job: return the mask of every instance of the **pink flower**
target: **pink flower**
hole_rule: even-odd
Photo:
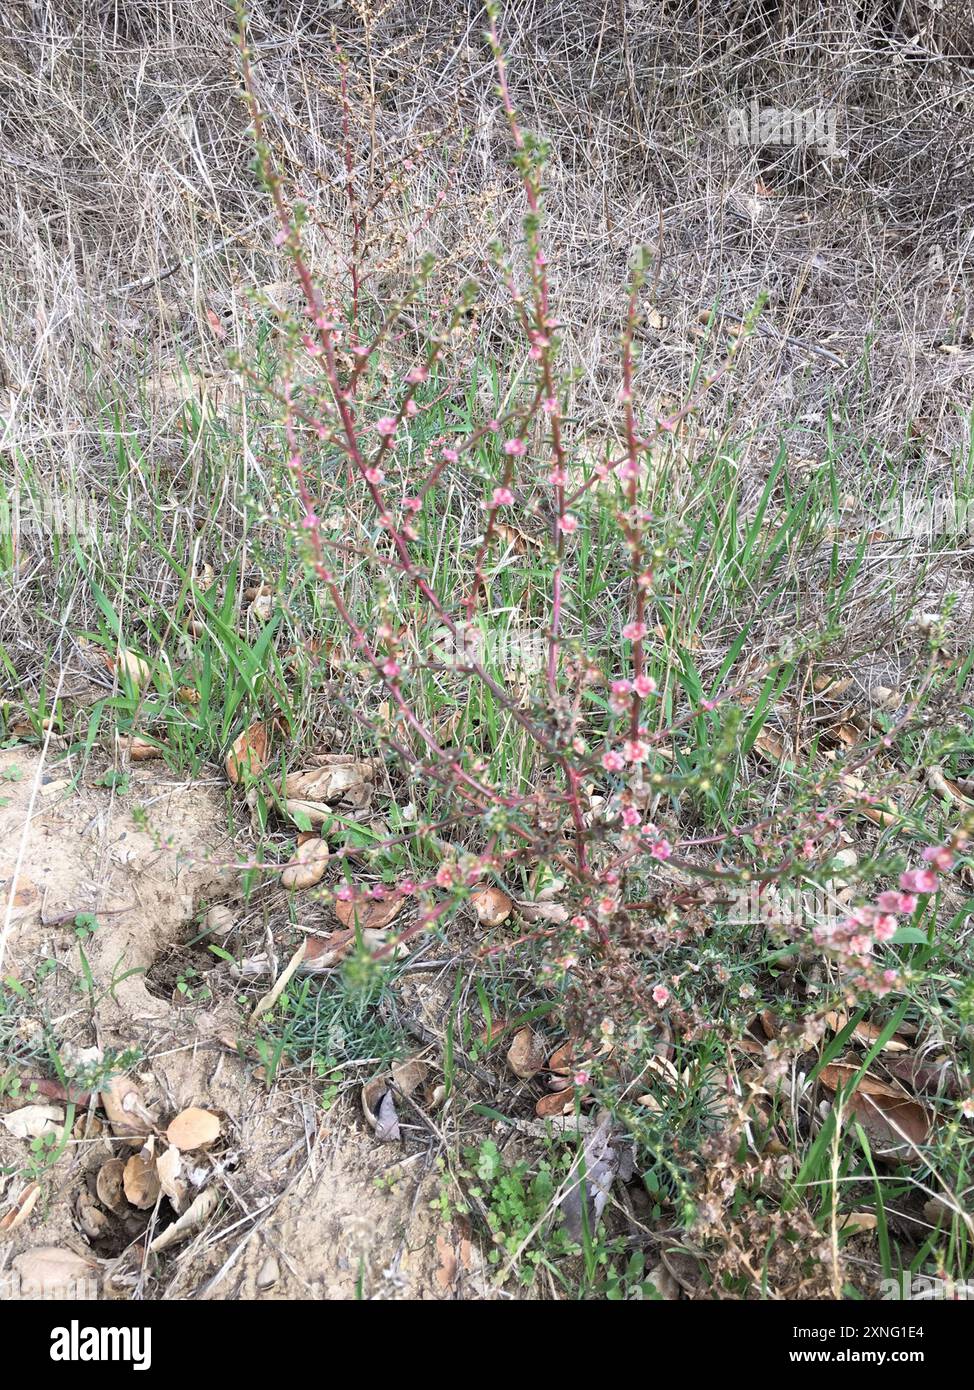
[[[399,665],[394,659],[390,658],[382,666],[382,673],[389,679],[394,679],[399,676],[401,669]]]
[[[303,528],[311,530],[315,529],[320,526],[320,520],[313,508],[309,506],[302,519],[301,524]]]
[[[626,806],[623,810],[622,816],[624,825],[629,828],[636,828],[640,823],[640,816],[638,810],[632,806]]]
[[[405,415],[409,418],[414,418],[418,413],[419,407],[415,400],[409,399],[406,404],[405,409]]]
[[[625,761],[621,754],[616,751],[608,751],[601,757],[601,762],[604,769],[609,772],[619,772],[623,770],[625,766]]]
[[[954,864],[954,855],[949,846],[926,847],[922,853],[923,860],[935,869],[943,872],[948,871]]]
[[[380,468],[373,466],[369,466],[365,471],[364,475],[367,481],[374,485],[381,484],[385,477],[384,471]]]
[[[397,428],[397,423],[395,418],[390,416],[384,416],[376,421],[375,428],[378,434],[385,439],[391,439],[395,433]]]
[[[914,869],[901,874],[899,882],[902,890],[907,893],[916,894],[922,894],[931,893],[937,890],[939,881],[936,874],[932,870]]]
[[[648,676],[644,675],[639,675],[633,682],[634,688],[639,696],[644,698],[656,691],[657,687],[655,680]]]
[[[670,997],[670,992],[664,985],[657,985],[652,992],[652,999],[658,1006],[662,1007],[666,1005]]]
[[[570,513],[567,513],[559,519],[559,528],[563,534],[572,534],[578,529],[578,519]]]
[[[422,500],[417,497],[405,497],[402,504],[404,510],[409,512],[416,513],[422,508]]]
[[[454,873],[453,866],[448,863],[443,863],[438,870],[435,879],[437,885],[443,888],[449,888],[453,886],[454,880]]]
[[[419,384],[426,380],[428,374],[427,369],[423,366],[417,366],[410,369],[406,376],[406,383],[413,385]]]
[[[664,838],[660,838],[651,845],[650,850],[650,855],[660,861],[664,861],[671,857],[672,853],[672,847],[668,840]]]
[[[556,467],[548,474],[548,482],[551,486],[558,487],[564,487],[567,482],[567,473],[564,468]]]
[[[590,1080],[590,1076],[588,1072],[584,1070],[579,1070],[574,1073],[573,1081],[576,1086],[586,1086]]]
[[[459,455],[455,449],[446,447],[441,450],[441,456],[448,462],[454,463],[458,461]]]
[[[875,939],[881,942],[891,939],[897,930],[897,922],[895,917],[888,914],[883,914],[876,921],[873,928]]]
[[[494,489],[492,496],[492,505],[496,507],[513,504],[514,500],[514,495],[508,487],[499,487]]]
[[[336,898],[342,901],[350,901],[353,896],[353,891],[349,886],[345,885],[340,888],[336,891]]]
[[[611,691],[614,696],[620,697],[624,697],[628,695],[632,688],[631,682],[627,679],[620,679],[612,682],[611,687]]]
[[[629,740],[624,744],[624,749],[626,760],[630,762],[637,763],[645,761],[649,751],[648,745],[643,740]]]
[[[552,396],[545,398],[542,402],[543,411],[547,414],[551,415],[558,412],[559,406],[557,398]]]
[[[505,442],[504,447],[505,454],[510,455],[523,455],[526,451],[526,446],[523,439],[515,438]]]
[[[633,641],[641,641],[647,634],[648,630],[645,623],[637,622],[631,622],[622,629],[622,636]]]

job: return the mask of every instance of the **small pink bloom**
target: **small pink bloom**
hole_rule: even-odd
[[[390,658],[383,665],[381,669],[384,675],[389,679],[394,679],[399,676],[401,669],[399,665],[394,659]]]
[[[669,990],[663,985],[657,985],[652,992],[652,999],[658,1006],[662,1007],[666,1005],[669,1000],[670,996]]]
[[[650,851],[651,856],[663,862],[672,856],[672,847],[666,838],[661,838],[652,844]]]
[[[646,636],[648,630],[645,623],[637,622],[631,622],[624,627],[622,631],[623,637],[633,641],[640,641]]]
[[[456,463],[459,458],[459,454],[455,449],[449,448],[443,448],[441,451],[441,455],[447,462]]]
[[[376,421],[375,428],[378,434],[382,437],[388,439],[392,437],[395,433],[397,428],[397,423],[395,418],[390,416],[385,416],[380,418]]]
[[[450,863],[445,863],[440,866],[437,872],[435,879],[438,886],[445,888],[450,888],[454,882],[454,874],[453,867]]]
[[[564,487],[567,482],[567,473],[564,468],[556,467],[548,474],[548,483],[554,487]]]
[[[629,828],[636,828],[640,823],[640,815],[637,809],[632,806],[625,806],[622,816],[624,825]]]
[[[313,530],[320,526],[320,520],[312,507],[309,507],[303,516],[301,524],[304,529]]]
[[[406,376],[406,383],[413,385],[419,384],[426,380],[427,374],[427,369],[421,365],[410,369]]]
[[[947,872],[954,864],[954,854],[948,846],[926,847],[922,853],[923,860],[938,871]]]
[[[619,772],[623,770],[625,766],[625,761],[621,754],[615,751],[609,751],[602,755],[601,761],[603,768],[609,772]]]
[[[639,675],[633,682],[634,688],[639,696],[644,698],[656,691],[657,687],[655,680],[645,675]]]
[[[417,497],[405,497],[402,504],[404,510],[409,512],[416,513],[422,508],[422,500]]]
[[[523,439],[515,438],[505,442],[504,447],[505,454],[510,455],[523,455],[526,451],[526,446]]]
[[[590,1076],[588,1072],[584,1070],[579,1070],[574,1073],[573,1081],[576,1086],[587,1086],[590,1080]]]
[[[628,762],[639,763],[645,761],[649,751],[648,745],[643,740],[628,740],[624,746],[625,757]]]
[[[578,519],[570,513],[567,513],[559,519],[559,528],[563,534],[572,534],[578,529]]]
[[[336,891],[336,898],[342,901],[350,901],[353,896],[353,891],[349,886],[345,885],[340,888]]]
[[[373,485],[377,485],[382,483],[385,477],[384,471],[380,468],[375,466],[371,466],[365,469],[364,475],[367,481]]]
[[[419,407],[415,400],[411,399],[407,401],[405,408],[405,415],[409,418],[414,418],[418,413]]]
[[[914,869],[906,872],[901,875],[899,880],[901,889],[906,893],[919,894],[933,893],[938,887],[938,877],[932,870]]]
[[[904,895],[894,890],[886,890],[878,895],[877,904],[884,913],[901,913],[903,909],[900,904]]]
[[[873,928],[875,939],[882,942],[891,939],[897,929],[897,922],[895,917],[889,914],[883,914],[878,917]]]
[[[492,496],[492,505],[496,507],[513,504],[514,500],[514,495],[508,487],[499,487],[494,489]]]
[[[631,682],[627,679],[621,679],[611,682],[611,690],[612,694],[618,697],[622,697],[626,696],[631,692],[632,686]]]

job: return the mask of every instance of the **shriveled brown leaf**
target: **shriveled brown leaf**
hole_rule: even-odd
[[[121,1138],[142,1139],[155,1131],[158,1122],[155,1114],[145,1105],[140,1088],[129,1077],[119,1076],[113,1078],[100,1093],[101,1103],[115,1136]]]
[[[524,1027],[516,1033],[507,1052],[507,1061],[515,1075],[524,1080],[530,1079],[544,1067],[546,1052],[544,1041],[531,1027]]]
[[[141,1210],[148,1210],[154,1205],[161,1189],[155,1165],[154,1157],[147,1157],[140,1151],[129,1158],[124,1167],[122,1179],[125,1196],[130,1204]]]
[[[359,760],[350,755],[328,754],[320,757],[317,766],[287,774],[284,785],[285,801],[295,800],[315,804],[340,804],[361,809],[369,804],[378,764],[376,760]]]
[[[145,739],[139,736],[127,736],[119,735],[117,740],[120,750],[124,753],[133,761],[142,761],[162,758],[163,754],[162,747],[158,744]]]
[[[27,1184],[17,1196],[10,1207],[0,1219],[0,1234],[8,1235],[26,1222],[37,1203],[41,1191],[40,1184],[35,1181]]]
[[[402,896],[396,895],[381,899],[360,899],[347,901],[336,901],[334,909],[337,917],[344,927],[351,929],[357,925],[361,930],[382,931],[401,913],[405,901]]]
[[[219,1188],[215,1186],[203,1190],[183,1214],[170,1226],[164,1229],[149,1245],[149,1252],[159,1253],[172,1245],[181,1241],[204,1225],[219,1204],[220,1196]]]
[[[235,740],[225,760],[225,767],[228,778],[233,784],[237,784],[247,775],[255,776],[260,774],[266,766],[270,748],[270,728],[266,721],[257,721],[242,732]]]
[[[121,678],[127,677],[135,688],[139,688],[150,681],[152,672],[150,664],[142,657],[136,653],[126,648],[120,648],[117,656],[106,656],[106,663],[109,670]]]
[[[412,1057],[396,1063],[391,1068],[392,1080],[399,1091],[408,1096],[412,1096],[425,1082],[428,1074],[427,1064],[420,1057]]]
[[[178,1215],[184,1209],[188,1186],[183,1176],[183,1160],[180,1151],[175,1147],[169,1147],[158,1157],[156,1167],[161,1189]]]
[[[565,1114],[574,1110],[575,1104],[576,1090],[573,1086],[564,1090],[556,1092],[550,1092],[539,1099],[536,1104],[535,1109],[536,1115],[541,1118],[551,1117]]]
[[[314,837],[305,843],[300,844],[284,869],[281,876],[282,885],[288,889],[300,890],[315,886],[323,877],[329,858],[329,849],[327,844],[321,837]]]
[[[509,918],[513,909],[513,900],[497,886],[485,884],[477,884],[472,889],[470,899],[479,923],[489,927],[498,926]]]
[[[857,1041],[870,1045],[884,1032],[880,1026],[864,1019],[853,1030],[852,1037]],[[839,1032],[848,1024],[849,1016],[841,1011],[833,1011],[825,1015],[825,1020],[829,1028],[835,1032]],[[911,1045],[909,1040],[894,1034],[884,1044],[882,1050],[890,1052],[901,1052],[908,1051]]]
[[[956,803],[966,808],[974,807],[974,797],[967,794],[962,786],[955,780],[946,777],[941,767],[932,765],[927,771],[927,782],[932,789],[945,799]]]
[[[167,1128],[166,1136],[171,1146],[183,1152],[206,1148],[218,1138],[223,1127],[218,1116],[207,1110],[197,1107],[188,1107],[175,1116]]]
[[[554,902],[538,900],[518,900],[516,903],[517,911],[527,923],[542,922],[548,922],[559,924],[566,922],[570,914],[568,908],[563,905]]]
[[[126,1211],[126,1204],[123,1181],[126,1161],[120,1158],[112,1158],[103,1163],[96,1176],[96,1192],[99,1200],[105,1208],[118,1213]]]
[[[65,1111],[59,1106],[32,1104],[18,1108],[0,1117],[0,1122],[15,1139],[34,1139],[60,1133],[65,1119]]]
[[[854,1092],[846,1097],[846,1102],[852,1109],[881,1156],[894,1151],[900,1154],[927,1141],[931,1127],[931,1117],[919,1102],[902,1091],[866,1073],[858,1082]],[[832,1063],[820,1072],[820,1079],[825,1087],[834,1093],[839,1087],[847,1087],[860,1069],[855,1065],[844,1063]]]

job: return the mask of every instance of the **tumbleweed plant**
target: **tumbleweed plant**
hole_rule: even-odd
[[[399,894],[415,905],[398,942],[444,927],[472,893],[493,887],[525,907],[519,926],[484,949],[504,953],[531,946],[543,980],[562,989],[579,1065],[572,1078],[579,1094],[613,1069],[621,1106],[634,1103],[657,1046],[687,1045],[713,1031],[718,1006],[741,1018],[759,1009],[768,983],[803,969],[814,983],[790,1025],[795,1044],[822,1038],[827,1011],[879,1006],[891,1033],[903,1018],[933,946],[940,877],[962,858],[972,822],[914,817],[897,840],[877,753],[910,745],[929,699],[947,697],[935,628],[907,698],[846,749],[817,734],[808,765],[787,762],[772,796],[755,795],[741,771],[767,741],[780,702],[820,683],[863,552],[843,560],[822,526],[823,497],[796,495],[775,463],[754,519],[739,518],[727,479],[727,434],[714,436],[708,474],[697,473],[686,442],[704,404],[718,399],[734,415],[735,372],[762,311],[759,301],[731,341],[707,337],[681,400],[661,412],[638,371],[643,317],[651,307],[659,248],[633,252],[627,301],[620,306],[613,400],[597,439],[574,418],[571,343],[557,311],[558,249],[545,243],[545,142],[524,127],[515,106],[494,13],[486,31],[516,179],[505,192],[520,214],[519,235],[495,240],[476,275],[465,275],[462,248],[445,249],[431,228],[458,191],[435,159],[438,131],[391,151],[376,136],[374,92],[339,50],[333,100],[340,132],[333,168],[289,182],[270,140],[242,17],[240,57],[260,179],[273,204],[273,239],[300,285],[301,309],[276,312],[262,363],[235,360],[238,377],[263,398],[277,426],[263,436],[263,468],[277,480],[275,507],[261,518],[299,556],[309,583],[292,585],[314,677],[343,716],[349,740],[380,755],[393,807],[387,834],[366,846],[385,881],[368,891],[343,881],[326,890],[346,902]],[[703,613],[715,604],[737,625],[711,676],[677,632],[677,608]],[[782,617],[777,649],[756,658],[750,646],[753,593],[771,583]],[[820,546],[828,601],[803,614],[795,556],[800,546]],[[848,822],[864,818],[880,831],[874,855],[861,866],[837,859]],[[781,911],[782,894],[819,889],[830,902],[826,921]],[[684,1116],[699,1110],[701,1145],[714,1139],[699,1084],[685,1078]],[[325,217],[315,195],[317,180],[342,189],[345,215]],[[484,310],[486,280],[504,290],[504,311]]]

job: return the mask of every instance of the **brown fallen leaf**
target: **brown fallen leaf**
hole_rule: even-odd
[[[323,877],[329,858],[329,847],[321,837],[311,837],[304,843],[300,843],[282,873],[281,878],[282,885],[286,888],[300,890],[315,886]]]
[[[10,1208],[0,1219],[0,1234],[10,1234],[20,1226],[28,1219],[36,1204],[40,1195],[41,1188],[39,1183],[35,1181],[27,1184],[14,1200]]]
[[[335,914],[344,927],[351,929],[357,926],[363,930],[382,931],[401,913],[405,900],[400,894],[387,898],[375,899],[337,900],[334,906]]]
[[[103,1206],[110,1210],[120,1214],[127,1210],[123,1181],[126,1161],[120,1158],[113,1158],[106,1161],[99,1170],[96,1179],[96,1193]]]
[[[945,799],[956,803],[966,808],[974,807],[974,797],[967,795],[962,787],[957,781],[946,777],[941,767],[933,766],[927,769],[927,782],[932,789]]]
[[[480,924],[490,927],[498,926],[509,918],[513,909],[513,900],[497,886],[481,883],[474,886],[471,892],[470,900]]]
[[[197,1107],[188,1107],[175,1116],[167,1128],[166,1136],[171,1146],[183,1152],[207,1148],[219,1137],[222,1127],[219,1117],[208,1110]]]
[[[363,1085],[361,1096],[362,1106],[367,1120],[380,1142],[394,1142],[400,1140],[400,1129],[389,1074],[386,1073]]]
[[[270,732],[268,722],[258,721],[247,728],[236,738],[225,760],[225,767],[228,778],[233,784],[237,784],[246,776],[257,776],[264,770],[268,759],[270,744]]]
[[[436,1237],[436,1248],[438,1263],[434,1276],[440,1289],[447,1291],[452,1287],[456,1280],[458,1264],[452,1244],[443,1235],[438,1233]]]
[[[530,1027],[524,1027],[516,1033],[506,1054],[508,1063],[515,1075],[524,1080],[530,1079],[542,1069],[545,1063],[546,1055],[544,1040]]]
[[[184,1210],[188,1186],[183,1176],[183,1161],[180,1151],[175,1147],[169,1147],[158,1157],[156,1167],[161,1189],[178,1215]]]
[[[425,1062],[418,1057],[412,1057],[396,1063],[391,1068],[392,1080],[398,1090],[405,1095],[411,1096],[425,1083],[428,1073],[428,1068]]]
[[[286,803],[294,802],[307,803],[318,807],[339,804],[356,809],[364,808],[370,804],[378,760],[359,760],[350,755],[328,754],[320,757],[318,766],[286,774],[283,791]]]
[[[538,1117],[545,1118],[565,1114],[574,1110],[575,1106],[576,1089],[571,1087],[557,1092],[550,1092],[539,1099],[535,1107],[535,1112]]]
[[[789,756],[783,739],[766,728],[760,731],[754,741],[752,749],[762,757],[764,761],[777,765],[786,762]]]
[[[60,1106],[32,1104],[18,1108],[0,1117],[0,1121],[13,1137],[19,1139],[35,1139],[60,1133],[65,1119],[65,1112]]]
[[[862,1020],[853,1030],[852,1037],[857,1041],[870,1045],[881,1035],[883,1028],[866,1020]],[[839,1032],[848,1024],[848,1015],[840,1011],[826,1013],[825,1022],[832,1031]],[[887,1041],[881,1050],[891,1052],[909,1051],[911,1043],[907,1040],[894,1033]]]
[[[128,755],[132,761],[142,761],[163,758],[163,751],[160,745],[138,736],[130,736],[118,735],[117,740],[120,750]]]
[[[122,678],[127,677],[134,687],[138,688],[148,683],[151,678],[152,669],[149,663],[143,657],[132,651],[123,647],[119,649],[117,656],[110,656],[106,655],[105,659],[108,670]]]
[[[148,1246],[150,1253],[159,1253],[171,1245],[184,1239],[203,1225],[219,1204],[220,1192],[218,1187],[214,1186],[205,1189],[198,1195],[186,1211],[171,1225],[163,1230]]]
[[[154,1206],[161,1189],[156,1169],[154,1157],[147,1157],[141,1152],[132,1155],[126,1163],[123,1172],[123,1187],[126,1198],[132,1205],[141,1210],[147,1210]]]
[[[881,1157],[894,1153],[901,1156],[904,1152],[927,1141],[931,1127],[931,1118],[922,1105],[911,1096],[868,1074],[859,1079],[853,1094],[846,1096],[846,1102],[852,1109]],[[832,1063],[819,1073],[823,1085],[834,1093],[841,1087],[847,1087],[859,1070],[858,1066],[846,1063]]]
[[[852,773],[840,773],[839,784],[855,801],[862,803],[857,805],[857,812],[876,824],[885,827],[898,824],[902,818],[899,812],[888,804],[880,806],[865,804],[862,800],[866,792],[866,785],[863,779]]]
[[[113,1078],[100,1093],[101,1102],[115,1137],[142,1140],[156,1130],[157,1117],[145,1104],[139,1087],[128,1077],[120,1076]]]

